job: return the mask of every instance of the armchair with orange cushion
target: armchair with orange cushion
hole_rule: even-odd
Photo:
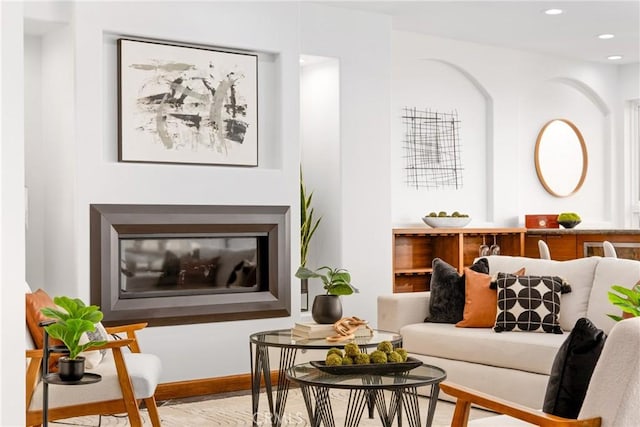
[[[104,356],[98,358],[94,365],[86,371],[101,375],[101,381],[94,384],[67,386],[50,384],[48,392],[48,420],[54,420],[89,415],[101,415],[119,413],[127,413],[131,427],[143,426],[139,408],[140,403],[144,400],[152,426],[157,427],[161,425],[154,395],[160,377],[161,363],[156,355],[141,353],[136,332],[146,327],[146,323],[104,328],[108,334],[125,334],[126,338],[108,341],[102,346],[94,347],[90,353],[96,355],[100,352],[104,352]],[[44,356],[42,348],[43,338],[41,328],[37,325],[44,319],[40,312],[40,308],[54,305],[51,299],[42,289],[32,293],[26,292],[27,340],[26,356],[28,360],[26,376],[26,426],[40,425],[43,419],[42,408],[43,403],[42,360]]]
[[[617,323],[610,332],[592,375],[582,404],[576,420],[552,415],[501,399],[468,388],[445,382],[440,385],[441,390],[457,399],[451,427],[478,427],[482,426],[503,427],[522,427],[534,425],[546,427],[638,427],[638,404],[640,397],[640,317],[635,317]],[[471,405],[479,406],[504,415],[468,421],[469,413]]]

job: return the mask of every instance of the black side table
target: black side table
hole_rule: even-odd
[[[96,383],[102,380],[101,375],[90,373],[85,373],[83,377],[77,381],[63,381],[57,373],[48,373],[50,353],[69,353],[65,346],[59,346],[49,347],[49,337],[46,329],[44,329],[43,342],[42,376],[43,386],[42,419],[42,427],[48,427],[48,384],[65,385],[80,385]],[[56,322],[52,320],[40,322],[38,326],[44,327]]]

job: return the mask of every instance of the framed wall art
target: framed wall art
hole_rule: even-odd
[[[257,55],[120,38],[118,42],[118,87],[119,107],[118,160],[122,162],[150,162],[258,166]]]

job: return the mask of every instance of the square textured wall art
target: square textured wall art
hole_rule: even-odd
[[[124,162],[151,162],[258,166],[257,64],[257,55],[126,39],[118,39],[119,132],[118,159]]]

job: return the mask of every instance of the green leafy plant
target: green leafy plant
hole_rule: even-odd
[[[72,299],[66,296],[54,297],[54,303],[62,309],[50,308],[42,308],[41,311],[45,316],[58,320],[56,323],[46,326],[45,329],[50,336],[63,342],[69,351],[69,359],[76,359],[80,353],[90,348],[105,344],[105,341],[90,341],[85,344],[78,344],[83,333],[90,332],[95,330],[95,324],[101,321],[103,317],[103,313],[99,311],[99,307],[94,305],[87,306],[79,299]]]
[[[296,272],[295,276],[301,279],[320,278],[327,295],[349,295],[353,293],[359,293],[358,289],[351,285],[351,277],[346,269],[339,268],[333,269],[327,266],[321,267],[314,271],[301,266]]]
[[[618,285],[614,285],[610,288],[613,290],[608,292],[608,299],[613,305],[619,307],[623,312],[631,314],[634,318],[640,316],[640,282],[630,289]],[[616,315],[608,314],[609,317],[616,321],[621,321],[623,317]]]
[[[314,209],[311,207],[313,192],[307,195],[302,173],[302,168],[300,168],[300,194],[301,216],[300,238],[301,252],[301,265],[302,267],[306,266],[309,246],[311,239],[318,227],[322,218],[314,219]]]

